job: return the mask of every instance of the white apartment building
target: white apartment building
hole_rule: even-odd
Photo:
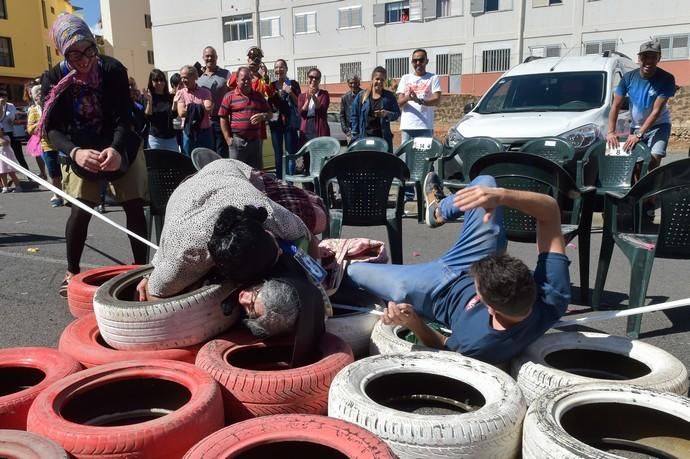
[[[127,67],[129,76],[134,77],[140,89],[147,85],[149,73],[154,66],[154,58],[149,0],[100,0],[102,31],[105,53],[116,58]]]
[[[427,69],[442,76],[443,91],[453,93],[482,94],[501,73],[532,55],[543,56],[579,55],[615,51],[624,53],[635,59],[640,44],[652,37],[659,37],[663,48],[663,67],[674,73],[679,84],[690,84],[689,38],[690,34],[690,0],[656,0],[652,9],[650,0],[338,0],[323,1],[301,0],[150,0],[156,66],[169,73],[176,71],[183,65],[201,61],[201,50],[209,44],[217,48],[220,66],[234,69],[246,62],[246,51],[250,46],[261,44],[269,70],[277,57],[287,59],[290,75],[302,82],[309,67],[317,65],[323,74],[322,84],[336,93],[345,89],[344,81],[355,72],[367,81],[375,65],[384,65],[390,78],[397,78],[410,71],[410,55],[415,48],[426,48],[430,61]]]

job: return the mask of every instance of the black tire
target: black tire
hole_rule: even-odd
[[[197,290],[176,296],[148,302],[132,301],[136,286],[144,275],[153,270],[152,266],[145,266],[122,274],[108,281],[99,288],[94,297],[94,311],[102,337],[111,347],[121,350],[155,350],[187,347],[202,343],[230,328],[239,318],[240,312],[238,307],[230,317],[223,314],[221,303],[235,288],[234,283],[214,284],[206,285]]]

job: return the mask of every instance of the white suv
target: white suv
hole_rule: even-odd
[[[539,58],[518,65],[501,76],[483,96],[475,107],[458,122],[448,133],[448,146],[452,147],[464,138],[482,136],[493,137],[500,141],[506,150],[517,150],[530,139],[550,136],[563,138],[572,143],[578,157],[597,140],[606,138],[609,111],[613,98],[613,93],[624,73],[637,68],[636,64],[624,54],[607,52],[602,55],[595,55],[554,58]],[[630,115],[626,103],[619,115],[616,132],[629,132]]]

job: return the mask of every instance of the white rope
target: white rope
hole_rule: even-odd
[[[0,160],[10,165],[19,172],[58,195],[72,204],[84,210],[108,224],[156,250],[158,250],[158,246],[136,234],[94,210],[80,201],[68,195],[53,185],[37,176],[30,171],[24,168],[13,161],[0,154]],[[20,186],[18,183],[14,186]]]

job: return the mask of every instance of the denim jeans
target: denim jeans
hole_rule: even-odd
[[[274,154],[276,169],[276,175],[279,179],[283,179],[283,156],[284,152],[293,155],[297,152],[297,140],[298,130],[279,128],[270,126],[271,138]],[[288,168],[287,175],[294,175],[295,171],[295,160],[289,160],[287,166]]]
[[[154,149],[168,150],[174,152],[179,152],[179,148],[175,137],[169,138],[162,138],[149,135],[148,138],[148,142],[149,148]]]
[[[473,209],[465,213],[464,223],[457,239],[447,252],[435,260],[424,263],[409,265],[375,264],[362,262],[350,264],[347,269],[348,280],[352,285],[366,290],[387,301],[412,304],[416,310],[428,316],[433,317],[432,301],[450,284],[454,282],[462,273],[467,272],[473,263],[489,255],[504,252],[507,244],[503,222],[503,209],[499,206],[488,223],[484,223],[485,210],[481,208]],[[454,220],[461,216],[462,212],[453,205],[453,194],[442,200],[439,207],[440,214],[445,221]],[[490,176],[479,176],[473,180],[470,186],[477,185],[488,187],[496,187],[495,179]]]
[[[220,127],[220,120],[212,118],[211,121],[211,129],[213,138],[213,142],[214,146],[212,149],[218,153],[222,158],[228,158],[228,146],[223,135],[222,131]]]
[[[214,150],[213,139],[211,128],[199,129],[196,140],[194,140],[188,136],[184,131],[183,134],[183,152],[186,156],[190,157],[193,150],[198,147],[204,147],[209,149]]]

